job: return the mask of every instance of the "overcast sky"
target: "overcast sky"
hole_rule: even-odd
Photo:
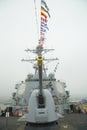
[[[56,72],[56,76],[57,80],[60,79],[66,82],[67,86],[67,90],[69,90],[71,95],[77,94],[77,95],[81,94],[82,95],[87,95],[87,0],[46,0],[47,3],[50,9],[50,13],[51,17],[48,22],[49,31],[47,32],[46,37],[46,41],[44,45],[44,47],[49,48],[53,48],[55,49],[54,53],[52,52],[53,59],[54,57],[58,57],[59,59],[59,63],[58,68]],[[31,54],[28,55],[23,51],[27,48],[34,49],[38,43],[38,36],[36,22],[35,11],[34,0],[0,0],[0,97],[7,97],[5,96],[11,97],[12,92],[14,92],[14,88],[16,83],[18,83],[26,78],[27,74],[33,72],[32,65],[28,63],[22,63],[21,60],[23,58],[30,58]],[[36,0],[36,2],[38,25],[39,26],[40,19],[39,18],[40,4],[40,0]],[[55,63],[48,64],[49,71],[47,72],[53,71],[56,65],[56,61]],[[48,53],[48,56],[52,55]]]

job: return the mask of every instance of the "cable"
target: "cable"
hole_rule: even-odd
[[[36,0],[34,0],[35,10],[36,22],[37,32],[38,38],[38,42],[39,40],[39,28],[37,16],[37,11],[36,4]]]

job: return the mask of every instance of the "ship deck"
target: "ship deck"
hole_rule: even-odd
[[[82,113],[78,114],[79,113],[72,113],[70,114],[66,114],[64,117],[64,118],[59,119],[59,124],[57,129],[55,130],[87,130],[87,115]],[[24,122],[19,122],[18,119],[18,117],[10,117],[8,118],[4,117],[0,117],[0,130],[24,130],[25,126],[25,122],[23,121]],[[40,127],[36,128],[30,127],[29,128],[28,130],[44,130],[44,128],[38,128]],[[45,130],[47,129],[47,130],[48,130],[48,127],[46,128],[45,126]],[[50,129],[49,127],[49,130],[53,130],[55,129]]]

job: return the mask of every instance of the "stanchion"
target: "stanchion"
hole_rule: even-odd
[[[6,130],[8,130],[8,124],[9,112],[6,112]]]

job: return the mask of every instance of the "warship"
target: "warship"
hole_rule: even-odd
[[[34,130],[37,126],[39,129],[47,127],[47,129],[54,130],[52,129],[56,130],[58,126],[58,122],[59,118],[63,116],[64,112],[69,110],[68,97],[69,99],[69,91],[67,91],[65,90],[66,86],[66,83],[56,79],[55,77],[55,73],[58,65],[58,62],[55,68],[53,73],[51,73],[47,74],[47,73],[46,63],[49,62],[58,61],[58,58],[50,58],[48,59],[44,56],[47,52],[55,50],[53,49],[46,49],[44,48],[45,34],[48,29],[47,22],[48,24],[48,17],[50,17],[49,10],[49,9],[45,0],[41,0],[41,20],[40,33],[40,37],[38,43],[38,44],[35,49],[27,49],[24,51],[29,52],[30,52],[36,55],[36,57],[35,58],[27,59],[22,59],[22,61],[24,61],[33,63],[33,68],[35,69],[35,73],[33,74],[29,74],[24,82],[19,83],[21,84],[16,84],[15,88],[17,89],[17,92],[13,94],[14,103],[15,113],[20,116],[25,115],[26,124],[25,126],[25,130],[27,130],[32,126]]]
[[[69,97],[69,92],[65,90],[66,85],[65,83],[60,81],[60,80],[57,81],[55,77],[54,73],[47,74],[46,72],[47,68],[45,68],[45,63],[43,62],[58,60],[57,58],[53,59],[46,59],[44,58],[42,53],[45,53],[52,50],[50,49],[45,49],[40,45],[38,45],[35,50],[31,50],[29,49],[26,51],[30,51],[36,54],[36,58],[35,59],[21,60],[23,61],[34,62],[34,66],[35,72],[34,74],[29,74],[26,79],[25,82],[21,82],[20,84],[16,84],[17,93],[13,93],[13,98],[15,102],[15,106],[16,110],[22,113],[22,115],[26,115],[26,126],[25,130],[28,130],[28,127],[30,127],[30,125],[36,125],[37,127],[38,123],[40,125],[48,125],[49,123],[49,127],[50,129],[54,129],[56,128],[58,124],[58,120],[64,113],[64,111],[69,109],[68,99]],[[40,67],[42,68],[39,68]],[[20,114],[19,115],[20,117]]]
[[[50,17],[49,10],[49,9],[45,0],[41,0],[41,20],[40,33],[40,37],[38,43],[38,44],[35,49],[27,49],[24,51],[32,53],[35,55],[35,58],[27,59],[22,59],[23,63],[24,61],[28,62],[33,63],[34,74],[30,73],[28,74],[26,79],[15,85],[16,92],[12,93],[13,102],[9,108],[10,116],[11,117],[7,116],[2,118],[2,115],[0,118],[0,130],[27,130],[65,130],[63,129],[70,130],[82,130],[82,129],[86,130],[87,128],[87,121],[86,123],[87,118],[86,113],[87,115],[86,106],[84,105],[84,111],[70,110],[69,104],[70,105],[69,99],[70,95],[69,91],[66,90],[66,84],[65,82],[60,80],[55,77],[55,73],[57,69],[59,63],[58,62],[58,58],[46,58],[45,54],[49,52],[55,50],[53,49],[46,49],[44,48],[45,34],[48,29],[47,25],[48,21],[48,17]],[[46,63],[50,62],[54,62],[52,61],[57,61],[57,63],[53,72],[48,74],[47,73],[48,68],[46,67]]]

